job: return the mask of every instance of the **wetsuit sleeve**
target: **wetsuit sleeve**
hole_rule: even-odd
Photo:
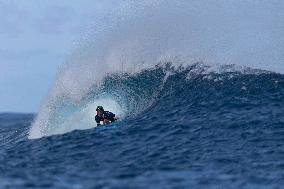
[[[104,116],[104,118],[112,122],[116,121],[115,120],[115,114],[111,112],[107,111],[105,111]]]
[[[100,125],[101,118],[97,115],[96,114],[95,119],[98,125],[99,123]]]

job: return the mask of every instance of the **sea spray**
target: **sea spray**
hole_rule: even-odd
[[[34,138],[49,135],[49,130],[53,129],[54,117],[60,117],[57,110],[62,108],[62,102],[66,102],[77,107],[75,112],[89,106],[84,100],[91,93],[99,95],[101,84],[108,75],[118,75],[139,73],[143,70],[152,69],[160,62],[164,63],[171,62],[177,67],[181,64],[186,67],[196,62],[202,61],[210,65],[235,64],[281,72],[284,70],[282,63],[283,38],[279,37],[283,28],[283,22],[279,22],[283,17],[278,5],[272,3],[267,7],[265,2],[253,1],[242,2],[226,1],[211,2],[205,1],[176,1],[156,0],[154,1],[140,1],[139,3],[131,1],[125,1],[118,7],[94,20],[93,31],[88,31],[88,35],[80,42],[78,47],[66,59],[66,63],[58,73],[55,83],[44,102],[30,131],[30,138]],[[126,100],[117,102],[121,106],[125,106]],[[70,121],[68,127],[78,129],[82,127],[72,126]],[[119,101],[126,97],[118,96]],[[272,16],[278,13],[278,17]],[[71,110],[63,110],[69,112]]]

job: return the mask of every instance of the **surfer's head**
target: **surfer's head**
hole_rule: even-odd
[[[96,111],[97,111],[97,115],[100,116],[103,114],[104,110],[105,109],[101,106],[97,106]]]

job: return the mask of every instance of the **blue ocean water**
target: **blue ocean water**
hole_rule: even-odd
[[[112,76],[106,77],[99,93],[109,93],[125,103],[124,107],[128,112],[124,119],[110,125],[82,130],[76,130],[57,135],[50,135],[35,139],[28,139],[29,132],[36,115],[30,114],[0,114],[0,188],[132,188],[282,188],[284,183],[284,75],[275,73],[249,69],[242,71],[226,71],[219,73],[203,73],[202,68],[197,71],[194,66],[186,68],[173,69],[169,66],[165,68],[157,67],[153,69],[145,70],[136,75]],[[90,92],[85,99],[94,99],[98,92]],[[167,74],[170,69],[172,74]]]

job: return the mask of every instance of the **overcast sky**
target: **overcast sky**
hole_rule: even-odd
[[[68,54],[76,47],[76,43],[89,32],[93,32],[100,28],[100,22],[108,24],[107,13],[113,11],[127,13],[133,18],[133,24],[126,23],[130,31],[135,26],[141,33],[135,35],[145,35],[152,32],[155,37],[155,28],[160,40],[167,42],[179,43],[176,37],[172,37],[173,42],[166,36],[190,36],[182,41],[191,52],[202,57],[211,53],[221,63],[239,62],[252,67],[261,68],[284,73],[284,39],[283,35],[284,29],[284,4],[282,0],[244,0],[240,1],[228,0],[218,0],[214,1],[206,0],[191,1],[187,0],[167,1],[146,15],[147,19],[142,18],[142,24],[136,23],[136,11],[126,3],[130,2],[134,7],[138,7],[141,2],[148,2],[155,4],[155,2],[162,2],[162,0],[141,0],[137,1],[127,0],[59,0],[42,1],[36,0],[0,0],[0,112],[37,112],[42,101],[47,94],[53,83],[58,67],[64,63]],[[123,36],[119,31],[114,36],[119,35],[119,39],[130,34],[126,31]],[[181,27],[181,31],[170,26],[172,26]],[[177,9],[173,6],[180,6],[182,10]],[[141,12],[148,12],[141,7]],[[186,23],[188,31],[184,28]],[[165,34],[164,39],[161,34]],[[146,4],[145,8],[149,9]]]
[[[100,1],[86,0],[82,1],[72,0],[59,0],[47,1],[29,0],[25,1],[11,0],[0,0],[0,95],[0,112],[36,112],[44,96],[46,96],[53,81],[59,65],[63,63],[67,53],[70,53],[70,49],[74,46],[73,44],[80,38],[92,23],[95,16],[108,9],[110,5],[117,1]]]

